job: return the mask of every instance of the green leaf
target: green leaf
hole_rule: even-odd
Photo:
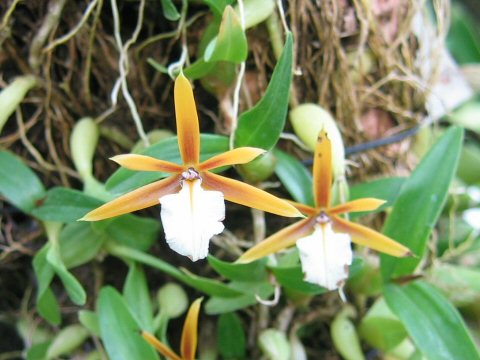
[[[106,185],[107,190],[116,195],[122,194],[142,186],[169,175],[168,173],[147,171],[149,172],[136,171],[120,168],[107,180]],[[141,154],[176,163],[181,164],[181,160],[178,145],[177,137],[170,137],[155,144],[142,151]],[[202,161],[228,150],[229,148],[229,141],[227,137],[219,135],[207,134],[200,134],[201,139],[200,160]]]
[[[231,6],[227,6],[224,11],[218,34],[209,44],[205,50],[204,59],[206,62],[227,61],[239,64],[240,63],[246,60],[248,52],[248,46],[246,37],[237,15]]]
[[[217,325],[217,341],[219,352],[223,359],[245,359],[246,345],[245,333],[239,318],[235,313],[227,313],[220,315]]]
[[[110,359],[119,360],[125,360],[140,359],[144,360],[159,359],[152,347],[141,337],[140,332],[141,328],[131,313],[123,297],[112,287],[105,287],[101,289],[98,302],[98,313],[101,336],[108,355]]]
[[[111,238],[120,244],[134,248],[141,251],[147,250],[158,238],[161,228],[160,221],[154,219],[142,217],[130,214],[126,214],[109,220],[108,224],[103,231]]]
[[[48,340],[50,341],[43,342],[36,344],[32,344],[30,348],[27,350],[26,359],[29,360],[34,360],[45,359],[46,357],[47,351],[50,346],[52,342],[52,340]]]
[[[460,64],[476,63],[480,62],[480,39],[477,32],[475,32],[474,23],[474,19],[457,4],[457,6],[452,6],[451,19],[448,35],[446,41],[447,46],[450,52]]]
[[[397,258],[381,254],[381,272],[384,280],[412,273],[425,254],[428,238],[437,221],[447,197],[450,182],[455,174],[463,139],[463,129],[456,127],[451,127],[433,146],[403,185],[383,229],[384,234],[408,247],[418,257]]]
[[[288,103],[290,87],[292,76],[292,59],[293,55],[292,46],[292,34],[288,33],[282,54],[273,72],[272,77],[264,95],[260,101],[251,109],[241,114],[238,121],[238,126],[235,132],[235,147],[251,146],[269,150],[276,144],[284,127],[288,108]]]
[[[273,153],[277,160],[275,171],[276,174],[294,200],[300,203],[313,206],[314,206],[312,184],[312,175],[299,160],[288,154],[278,149],[274,149]]]
[[[224,297],[232,297],[240,295],[239,291],[235,290],[220,282],[206,278],[201,277],[180,270],[176,267],[153,256],[129,247],[117,245],[112,243],[107,243],[107,249],[111,254],[125,259],[137,261],[138,262],[153,267],[192,287],[209,295]]]
[[[161,0],[161,3],[164,16],[169,20],[174,21],[178,20],[180,18],[180,14],[177,10],[172,1],[173,0]]]
[[[221,17],[224,11],[225,7],[233,2],[234,1],[228,0],[203,0],[203,1],[210,9],[214,14],[216,16]]]
[[[264,299],[268,299],[273,294],[274,290],[273,286],[266,282],[240,282],[234,281],[229,284],[229,288],[237,292],[237,296],[235,297],[222,297],[212,296],[207,302],[205,306],[205,312],[210,315],[215,315],[234,311],[248,307],[258,302],[255,296],[256,295]]]
[[[132,313],[135,317],[138,323],[141,325],[142,329],[152,332],[153,330],[153,316],[152,305],[145,275],[141,266],[134,262],[129,265],[129,271],[123,289],[123,295]]]
[[[61,321],[61,315],[59,305],[53,292],[49,287],[42,293],[41,297],[37,297],[36,305],[38,313],[52,325],[59,325]]]
[[[231,280],[244,281],[262,281],[266,280],[267,276],[266,269],[266,258],[246,264],[240,264],[225,262],[218,259],[211,255],[209,255],[207,259],[210,265],[215,271],[227,279]]]
[[[100,233],[93,231],[91,224],[86,222],[75,222],[67,225],[61,230],[59,242],[61,257],[65,266],[69,269],[85,264],[95,258],[98,254],[107,237],[104,233]]]
[[[187,78],[191,80],[195,80],[203,77],[210,73],[211,71],[215,69],[216,65],[217,65],[216,62],[206,62],[203,58],[199,58],[199,59],[184,69],[184,73]]]
[[[354,185],[350,187],[350,200],[372,197],[388,201],[383,205],[375,210],[367,212],[357,212],[348,214],[352,220],[353,219],[368,214],[379,212],[385,210],[385,208],[391,207],[400,193],[401,187],[405,181],[405,177],[393,177],[389,178],[384,178],[364,183]]]
[[[81,285],[73,275],[68,271],[63,262],[61,258],[60,251],[58,244],[52,243],[47,253],[46,258],[49,263],[53,268],[55,272],[60,278],[70,298],[75,304],[80,305],[85,304],[86,299],[86,295],[85,291]]]
[[[49,190],[48,191],[45,198],[40,206],[33,209],[31,213],[34,216],[43,221],[55,221],[67,223],[76,221],[82,217],[88,212],[101,205],[102,205],[102,201],[86,195],[80,191],[61,187],[56,187]]]
[[[284,287],[290,289],[300,292],[313,295],[321,294],[327,292],[324,288],[314,284],[304,281],[304,275],[302,271],[301,264],[296,266],[288,267],[270,267],[270,269],[275,276],[278,283]]]
[[[413,340],[427,359],[480,359],[478,351],[458,311],[432,286],[421,281],[417,281],[403,287],[392,284],[385,285],[384,293],[387,303],[392,310],[402,322]]]
[[[7,151],[0,151],[0,194],[4,197],[12,204],[24,212],[29,213],[35,206],[37,202],[45,196],[45,188],[33,171],[24,164],[21,160],[11,153]]]
[[[80,310],[78,313],[79,322],[93,334],[98,337],[100,337],[100,329],[97,315],[95,312],[88,310]]]

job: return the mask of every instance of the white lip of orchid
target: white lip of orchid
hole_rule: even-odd
[[[297,240],[296,245],[299,251],[301,263],[305,281],[319,285],[329,290],[339,289],[341,298],[345,301],[345,297],[342,290],[345,281],[348,277],[349,267],[352,262],[353,255],[351,247],[351,240],[350,235],[342,233],[337,233],[333,232],[328,216],[322,212],[318,217],[314,232],[310,235]]]
[[[212,236],[216,235],[222,232],[224,228],[223,222],[225,215],[225,206],[223,193],[218,191],[206,191],[201,186],[202,180],[198,172],[194,168],[190,168],[182,173],[181,189],[178,193],[163,196],[159,200],[161,204],[161,217],[167,242],[171,249],[182,255],[187,256],[193,261],[205,258],[208,254],[209,242]]]

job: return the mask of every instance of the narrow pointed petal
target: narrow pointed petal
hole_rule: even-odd
[[[194,301],[190,307],[185,321],[182,333],[181,344],[181,354],[183,360],[194,360],[197,346],[198,334],[198,319],[200,307],[203,298],[199,298]]]
[[[119,155],[109,158],[114,161],[123,167],[131,170],[144,171],[158,171],[172,173],[178,173],[182,172],[186,168],[184,166],[166,161],[161,160],[148,156],[133,154],[123,154]]]
[[[174,91],[174,95],[176,119],[179,149],[184,164],[190,166],[196,165],[199,161],[200,139],[199,125],[197,112],[192,88],[188,79],[181,73],[180,73],[175,82]]]
[[[203,184],[205,188],[223,192],[225,199],[236,203],[282,216],[291,217],[303,217],[303,215],[292,205],[286,201],[264,191],[242,182],[208,172],[202,172],[201,176],[203,180]]]
[[[173,193],[178,191],[180,187],[180,176],[172,176],[167,178],[142,187],[123,195],[118,198],[111,201],[88,213],[80,220],[89,221],[97,221],[128,213],[159,204],[159,198],[165,195]]]
[[[249,147],[241,147],[223,153],[215,156],[205,161],[198,166],[198,170],[204,171],[224,166],[239,164],[243,164],[247,163],[251,161],[260,155],[266,152],[265,150],[257,148]]]
[[[263,241],[246,251],[237,261],[237,263],[248,263],[292,246],[296,243],[297,240],[312,233],[315,222],[315,218],[308,218],[299,221],[287,227],[272,235]]]
[[[398,257],[403,257],[413,255],[407,247],[376,231],[367,227],[348,221],[337,216],[331,216],[333,226],[336,231],[348,233],[351,237],[353,242],[387,254]]]
[[[338,205],[329,209],[328,208],[328,213],[333,215],[351,212],[370,211],[374,210],[383,205],[387,201],[374,198],[362,198]]]
[[[330,190],[332,183],[332,156],[331,143],[324,129],[322,130],[318,137],[315,149],[313,167],[313,185],[315,204],[317,208],[328,208],[330,201]]]
[[[291,204],[301,212],[306,215],[308,216],[312,216],[316,214],[318,211],[318,210],[311,206],[293,201],[289,200],[286,200],[287,202]]]
[[[174,352],[165,344],[161,342],[157,339],[151,334],[145,331],[141,331],[141,336],[151,345],[162,355],[167,358],[173,360],[181,360],[183,359]]]
[[[160,199],[161,205],[161,217],[167,243],[171,249],[182,255],[187,256],[193,261],[205,258],[208,254],[209,244],[210,240],[213,236],[222,232],[224,228],[222,222],[225,217],[225,206],[224,197],[222,193],[218,191],[205,191],[201,186],[201,179],[191,181],[187,180],[183,181],[182,189],[178,193],[166,195]]]

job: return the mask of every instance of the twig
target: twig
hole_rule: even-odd
[[[0,26],[0,32],[7,27],[10,17],[14,11],[16,7],[21,0],[14,0],[10,6],[7,10],[2,20],[2,22]]]

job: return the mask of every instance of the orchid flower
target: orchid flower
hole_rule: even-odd
[[[250,147],[237,148],[212,157],[200,163],[200,136],[198,118],[191,84],[181,73],[175,81],[174,94],[178,141],[182,164],[173,163],[142,155],[128,154],[115,156],[111,159],[124,167],[133,170],[166,172],[173,174],[166,178],[147,185],[123,195],[86,214],[81,220],[92,221],[100,220],[139,210],[161,203],[161,217],[167,242],[172,249],[182,255],[190,257],[192,261],[207,257],[210,238],[224,230],[222,222],[225,215],[224,199],[254,208],[280,215],[290,217],[303,216],[294,206],[264,191],[247,184],[212,173],[210,170],[224,166],[248,163],[266,151]]]
[[[160,341],[151,334],[145,331],[141,332],[142,337],[150,344],[161,354],[168,359],[173,360],[194,360],[197,346],[198,330],[198,318],[202,297],[193,302],[189,309],[183,326],[180,349],[181,355],[176,354],[169,346]]]
[[[250,262],[294,245],[299,249],[300,260],[306,281],[317,284],[331,290],[341,288],[348,277],[348,271],[352,261],[351,241],[356,243],[393,256],[402,257],[411,255],[410,250],[401,244],[386,236],[367,227],[349,221],[339,216],[348,212],[373,211],[386,202],[373,198],[362,198],[334,206],[330,206],[330,192],[332,181],[332,155],[331,142],[323,129],[319,134],[314,153],[313,175],[314,207],[300,203],[290,202],[308,217],[297,222],[277,232],[244,253],[236,262]]]

